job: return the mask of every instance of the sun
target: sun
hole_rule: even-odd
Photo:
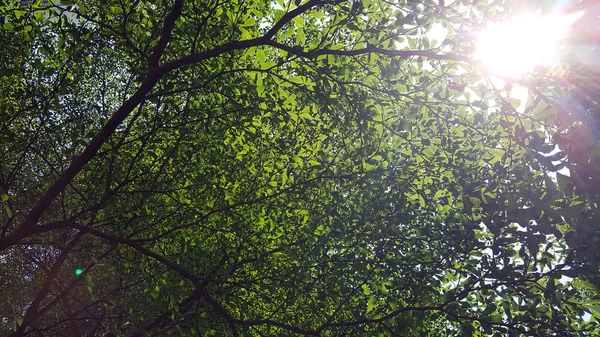
[[[567,34],[571,25],[582,16],[582,12],[567,15],[554,15],[522,14],[511,18],[503,22],[489,24],[486,29],[476,34],[477,36],[475,57],[488,72],[504,76],[517,78],[539,66],[549,66],[558,63],[558,53],[561,41]]]

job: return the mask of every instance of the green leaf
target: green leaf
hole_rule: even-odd
[[[370,297],[368,301],[366,313],[368,314],[369,313],[374,309],[377,303],[377,299],[373,297]]]
[[[519,108],[521,104],[521,100],[516,98],[508,98],[504,99],[514,108]]]
[[[26,11],[19,10],[15,10],[14,12],[13,10],[14,16],[15,14],[16,19],[20,19],[23,15],[27,13]]]
[[[489,316],[497,310],[497,307],[495,303],[489,303],[481,314],[482,317],[487,317]]]
[[[0,332],[15,330],[13,318],[42,296],[41,310],[54,301],[41,287],[51,275],[50,293],[67,301],[46,309],[31,328],[46,336],[60,330],[63,335],[134,334],[229,336],[236,333],[223,321],[262,322],[256,325],[234,324],[240,336],[285,336],[296,333],[288,328],[317,329],[321,335],[408,336],[505,336],[512,331],[551,336],[598,331],[596,294],[600,255],[597,242],[598,200],[595,189],[600,158],[593,116],[598,110],[595,73],[584,59],[564,60],[560,67],[541,67],[519,79],[490,80],[470,58],[480,42],[464,37],[485,23],[509,20],[514,10],[502,1],[219,1],[110,1],[76,1],[76,8],[34,6],[21,10],[17,0],[0,8],[7,29],[0,31],[0,193],[3,204],[1,250],[11,263],[0,263],[3,302]],[[70,324],[73,317],[61,307],[67,305],[94,316],[94,324]],[[560,114],[547,102],[561,102]],[[563,12],[580,11],[567,5]]]
[[[12,218],[13,216],[13,212],[9,206],[7,205],[5,205],[5,210],[8,217],[8,218]]]
[[[481,205],[481,199],[474,197],[469,197],[469,199],[473,204],[473,205],[477,206],[477,207]]]
[[[570,177],[569,177],[557,172],[556,174],[557,182],[559,189],[564,192],[570,180]]]
[[[256,89],[259,97],[263,97],[265,96],[264,93],[265,89],[264,87],[262,75],[259,73],[257,73],[256,76]]]

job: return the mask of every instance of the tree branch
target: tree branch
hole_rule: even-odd
[[[282,16],[279,21],[276,22],[263,37],[265,39],[271,39],[276,35],[278,31],[282,29],[284,25],[291,21],[294,18],[321,4],[336,4],[347,0],[311,0],[306,3],[296,8]]]
[[[178,19],[181,14],[183,7],[184,0],[175,0],[173,8],[166,18],[163,27],[159,40],[157,44],[154,48],[149,58],[148,62],[151,69],[159,67],[160,58],[164,53],[169,42],[171,38],[173,28],[177,19]]]
[[[101,147],[123,121],[144,99],[158,81],[165,74],[159,68],[158,70],[150,71],[134,95],[133,95],[121,106],[92,140],[81,154],[75,158],[71,164],[59,177],[55,183],[51,186],[33,209],[27,214],[20,227],[16,231],[0,240],[0,250],[18,242],[24,238],[36,232],[34,228],[37,224],[39,219],[57,197],[72,181],[79,172],[96,154]]]
[[[16,331],[11,334],[10,337],[22,336],[23,334],[31,322],[37,318],[39,314],[38,311],[39,306],[50,290],[50,288],[58,274],[59,274],[63,264],[69,255],[85,234],[86,233],[81,232],[76,235],[62,251],[50,270],[42,287],[35,298],[28,307],[24,314],[22,323],[17,327]]]
[[[391,50],[374,47],[372,46],[360,49],[350,50],[341,50],[317,49],[309,51],[305,51],[299,47],[291,47],[276,41],[269,40],[267,44],[271,46],[285,51],[291,54],[306,58],[312,59],[322,55],[354,56],[368,54],[378,54],[393,57],[409,58],[412,57],[424,57],[430,59],[441,60],[458,61],[470,63],[473,63],[473,60],[467,57],[454,54],[438,54],[430,51],[418,50]]]
[[[302,5],[287,13],[278,21],[261,37],[252,39],[232,42],[216,47],[210,50],[186,56],[164,65],[165,71],[168,72],[175,69],[192,64],[230,52],[237,50],[264,45],[271,45],[270,41],[282,28],[286,24],[296,17],[319,5],[326,4],[335,4],[346,0],[309,0],[306,4]]]
[[[166,73],[179,68],[196,63],[230,52],[242,49],[264,45],[268,45],[268,40],[263,37],[247,40],[230,42],[216,47],[212,49],[202,52],[186,56],[179,59],[163,65],[161,68]]]
[[[124,238],[120,236],[103,232],[82,224],[72,223],[71,227],[78,229],[84,233],[88,233],[95,236],[105,239],[111,242],[124,244],[135,249],[141,253],[158,261],[170,269],[176,272],[193,283],[193,284],[197,284],[199,280],[204,280],[204,278],[196,276],[186,271],[183,267],[159,254],[154,252],[135,241],[130,239]]]

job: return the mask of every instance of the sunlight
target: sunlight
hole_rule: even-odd
[[[520,15],[503,22],[490,24],[485,30],[477,34],[476,57],[481,63],[484,68],[493,73],[504,76],[513,77],[519,77],[525,73],[533,70],[535,66],[549,66],[557,64],[559,45],[561,41],[566,35],[570,27],[583,13],[580,12],[568,15],[554,15],[544,16],[533,14]]]

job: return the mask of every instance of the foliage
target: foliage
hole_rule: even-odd
[[[535,93],[549,104],[544,115],[547,123],[549,133],[552,137],[551,144],[557,145],[543,145],[544,149],[538,149],[547,157],[540,162],[548,170],[552,172],[556,171],[557,182],[570,204],[569,208],[562,207],[562,216],[572,229],[566,236],[566,241],[570,248],[574,248],[574,259],[581,263],[578,268],[580,275],[599,285],[598,272],[600,268],[600,234],[598,226],[598,205],[600,193],[600,185],[597,177],[600,172],[600,152],[598,95],[599,91],[598,72],[598,33],[600,32],[598,14],[600,9],[592,1],[576,1],[571,3],[549,4],[551,8],[560,8],[564,11],[581,11],[582,16],[573,27],[574,33],[567,41],[567,46],[563,58],[567,66],[550,71],[539,77],[540,83]]]
[[[473,46],[468,33],[485,20],[506,15],[504,3],[358,0],[258,1],[135,1],[78,1],[74,6],[5,4],[0,10],[5,19],[0,35],[3,47],[0,75],[0,182],[3,207],[0,252],[0,330],[4,335],[207,336],[349,336],[597,336],[599,319],[598,270],[574,239],[586,237],[571,219],[591,213],[587,233],[597,231],[590,200],[571,194],[569,179],[548,169],[557,109],[552,100],[565,95],[561,88],[532,97],[521,115],[509,87],[498,88],[486,79],[469,57]],[[446,38],[436,42],[433,31],[442,29]],[[533,77],[532,90],[544,87]]]

